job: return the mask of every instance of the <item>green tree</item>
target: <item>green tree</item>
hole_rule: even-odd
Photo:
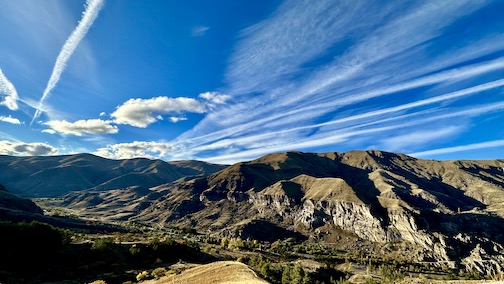
[[[101,251],[103,251],[112,250],[114,245],[114,240],[111,238],[100,238],[93,243],[91,247],[92,250]]]
[[[161,267],[154,269],[151,273],[152,276],[156,278],[159,278],[166,275],[166,271],[167,272],[165,268]]]
[[[304,279],[305,273],[302,267],[299,263],[296,263],[293,268],[290,272],[291,283],[296,284],[302,284]]]
[[[291,270],[290,265],[287,264],[283,269],[282,276],[281,280],[282,284],[287,284],[291,283]]]
[[[227,248],[229,244],[229,239],[228,239],[225,237],[221,239],[221,245],[223,248]]]

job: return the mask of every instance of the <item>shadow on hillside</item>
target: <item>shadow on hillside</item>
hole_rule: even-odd
[[[490,177],[483,174],[480,172],[484,172],[491,176],[495,177],[498,175],[504,176],[504,169],[496,167],[491,167],[488,169],[468,167],[461,167],[460,169],[468,172],[474,176],[489,183],[494,184],[500,187],[504,188],[504,182],[500,181],[495,178],[490,178]]]
[[[486,205],[475,199],[464,194],[464,191],[443,182],[441,178],[433,176],[429,179],[414,174],[401,168],[396,168],[393,172],[405,178],[418,186],[422,189],[433,195],[444,205],[452,211],[464,210],[470,210],[474,208],[478,208],[482,209],[486,207]],[[406,187],[412,189],[409,185],[403,183]],[[415,202],[420,202],[421,198],[417,198]],[[411,194],[409,198],[414,198]],[[426,204],[420,203],[427,206],[429,208]]]
[[[431,232],[438,232],[449,237],[449,245],[453,248],[456,255],[461,258],[469,256],[472,249],[479,245],[487,253],[492,254],[495,250],[495,246],[493,242],[504,244],[504,222],[501,217],[482,214],[472,213],[464,213],[453,215],[446,215],[431,211],[427,212],[423,215],[429,222]],[[469,240],[463,241],[464,235],[471,236]],[[492,240],[487,242],[485,239]],[[456,241],[452,238],[459,239]]]
[[[502,218],[485,214],[469,213],[464,213],[452,215],[448,215],[430,211],[431,212],[424,212],[423,216],[430,221],[430,230],[439,232],[452,237],[460,233],[464,233],[472,236],[488,238],[500,243],[504,243],[504,222]]]

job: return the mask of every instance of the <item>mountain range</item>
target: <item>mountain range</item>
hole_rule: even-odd
[[[233,237],[250,238],[267,241],[290,237],[349,246],[359,246],[381,251],[395,249],[402,243],[401,253],[415,261],[430,261],[444,263],[452,266],[461,265],[487,273],[498,273],[504,271],[504,160],[474,161],[441,161],[417,159],[406,155],[379,151],[352,151],[344,153],[313,153],[291,152],[271,154],[252,161],[225,166],[195,161],[168,162],[144,159],[110,160],[87,154],[49,157],[20,157],[0,156],[0,183],[16,194],[29,197],[61,197],[60,205],[71,209],[83,216],[113,221],[131,221],[159,225],[191,226],[201,232]]]
[[[87,190],[98,190],[122,188],[132,185],[140,185],[147,188],[189,176],[207,175],[225,168],[225,166],[210,164],[198,161],[188,161],[168,162],[146,159],[111,160],[88,154],[78,154],[74,155],[20,157],[0,155],[0,183],[16,194],[29,197],[46,197],[57,196],[70,191]]]

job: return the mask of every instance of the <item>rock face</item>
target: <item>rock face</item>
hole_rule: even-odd
[[[376,151],[355,151],[346,153],[331,153],[317,154],[293,152],[269,155],[250,162],[236,164],[191,184],[175,183],[161,187],[165,193],[163,202],[155,202],[135,219],[161,222],[172,220],[169,216],[177,214],[177,222],[183,222],[204,231],[214,231],[222,229],[229,233],[230,228],[242,228],[241,223],[253,220],[265,220],[284,228],[311,236],[325,226],[330,225],[353,234],[361,239],[376,242],[408,242],[422,250],[417,260],[422,261],[436,260],[452,266],[458,263],[493,273],[503,270],[501,246],[504,242],[504,182],[503,161],[433,161],[416,159],[405,155]],[[161,208],[173,208],[174,199],[190,202],[196,208],[193,212],[186,206],[183,215],[178,211],[156,211],[155,207],[164,204]],[[471,237],[469,241],[464,242],[457,238],[460,234]],[[486,248],[484,253],[476,254],[478,246]],[[199,200],[194,200],[190,196],[199,196]],[[159,219],[154,212],[162,212]]]
[[[223,235],[258,238],[266,227],[285,235],[290,232],[294,235],[321,240],[334,233],[350,235],[357,241],[362,240],[380,243],[405,242],[423,252],[413,256],[419,261],[438,261],[452,265],[462,265],[490,273],[503,271],[504,219],[504,161],[437,161],[416,159],[405,155],[376,151],[353,151],[345,153],[311,153],[291,152],[268,155],[253,161],[232,165],[212,174],[176,180],[167,178],[164,184],[149,184],[148,179],[134,178],[124,186],[114,184],[113,190],[104,190],[107,186],[94,185],[94,190],[66,195],[65,205],[94,216],[148,222],[159,224],[175,223],[194,227],[203,232],[219,232]],[[194,166],[192,162],[184,162],[184,169],[208,171],[208,166]],[[151,166],[136,166],[136,172],[144,171]],[[110,185],[115,179],[108,178]]]

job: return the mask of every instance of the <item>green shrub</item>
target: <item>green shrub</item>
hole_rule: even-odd
[[[148,271],[142,271],[144,272],[140,272],[136,277],[137,281],[141,281],[146,280],[150,278],[150,275]]]
[[[156,277],[154,278],[159,278],[165,276],[167,271],[165,268],[161,267],[155,269],[151,272],[151,276]]]
[[[97,280],[95,281],[94,281],[88,284],[105,284],[107,283],[103,280]]]
[[[103,251],[112,250],[115,244],[113,239],[111,238],[100,238],[93,243],[91,247],[92,250],[101,251]]]

